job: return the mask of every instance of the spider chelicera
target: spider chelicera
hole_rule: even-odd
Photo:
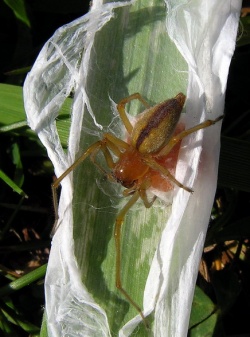
[[[117,105],[117,109],[128,134],[128,140],[126,141],[120,139],[110,133],[105,133],[102,139],[95,142],[52,184],[52,190],[56,217],[58,217],[58,206],[56,189],[64,178],[88,157],[100,170],[106,174],[108,178],[122,185],[125,189],[122,194],[126,197],[130,196],[129,200],[117,215],[115,225],[114,233],[116,252],[116,286],[127,299],[137,310],[145,323],[145,318],[139,306],[131,297],[123,287],[121,276],[121,228],[126,214],[133,205],[141,198],[146,208],[151,207],[156,197],[148,201],[147,191],[150,187],[164,190],[164,185],[167,180],[188,192],[193,192],[191,188],[185,186],[177,180],[165,165],[165,160],[169,155],[173,148],[185,137],[199,130],[210,126],[216,123],[224,117],[222,115],[214,120],[207,120],[187,130],[183,130],[176,134],[175,132],[186,98],[184,94],[180,93],[173,98],[167,100],[152,107],[151,108],[138,92],[121,100]],[[136,98],[147,108],[140,115],[134,126],[131,123],[125,111],[125,105]],[[97,163],[95,159],[98,152],[102,151],[107,165],[107,170]],[[112,159],[117,156],[117,160]]]

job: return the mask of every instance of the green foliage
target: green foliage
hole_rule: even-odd
[[[30,21],[27,14],[24,0],[4,0],[4,1],[13,11],[16,17],[25,24],[29,27],[31,26]]]
[[[240,23],[239,31],[238,35],[237,46],[245,46],[250,44],[250,17],[248,14],[248,16],[241,18]]]
[[[208,296],[204,294],[204,292],[198,287],[196,287],[195,290],[189,326],[189,332],[188,337],[207,337],[212,336],[217,322],[218,316],[218,312],[217,312],[214,304]]]

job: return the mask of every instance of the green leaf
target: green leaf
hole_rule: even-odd
[[[18,86],[11,85],[5,84],[0,84],[0,133],[7,132],[11,132],[19,134],[26,136],[32,140],[38,141],[37,135],[29,128],[27,124],[23,101],[23,94],[22,87]],[[72,101],[71,97],[65,100],[65,101],[59,113],[57,123],[57,127],[60,139],[62,143],[63,147],[67,147],[70,124],[70,112]]]
[[[14,190],[14,191],[22,196],[27,197],[26,193],[10,178],[1,170],[0,171],[0,179],[1,179]]]
[[[5,75],[10,76],[27,74],[31,69],[31,66],[27,67],[24,67],[15,69],[5,72]]]
[[[47,321],[46,312],[44,312],[43,317],[41,328],[40,333],[40,337],[48,337],[47,326]]]
[[[45,264],[40,267],[39,267],[25,275],[16,280],[1,288],[0,289],[0,296],[4,296],[8,295],[13,292],[21,289],[26,286],[27,286],[31,283],[36,281],[44,277],[46,272],[47,266],[47,264]]]
[[[237,42],[237,46],[242,46],[249,45],[250,43],[250,16],[245,16],[247,17],[242,17],[240,21],[239,31],[238,36]]]
[[[13,163],[15,166],[15,171],[14,180],[16,184],[20,187],[23,185],[24,179],[23,169],[20,152],[19,147],[19,146],[16,142],[11,145],[12,159]]]
[[[0,87],[0,112],[1,110],[0,119],[0,125],[8,125],[13,123],[22,121],[26,121],[26,117],[23,104],[22,89],[22,87],[13,85],[3,84],[1,82]]]
[[[5,337],[19,337],[18,333],[15,330],[13,326],[9,321],[6,316],[2,311],[0,307],[0,331],[2,331]]]
[[[218,312],[216,311],[214,303],[210,299],[199,287],[196,287],[195,290],[192,308],[190,319],[189,328],[189,332],[188,337],[207,337],[212,336],[215,328],[218,317]]]
[[[98,123],[105,127],[109,125],[113,118],[111,110],[109,96],[116,102],[129,95],[138,92],[152,105],[171,97],[180,92],[186,92],[186,64],[176,47],[167,35],[165,25],[165,7],[163,3],[155,0],[136,2],[131,8],[117,10],[115,19],[111,20],[97,35],[95,39],[94,50],[91,60],[87,92]],[[74,183],[75,189],[73,205],[74,217],[74,240],[76,257],[82,273],[82,280],[97,302],[107,313],[111,329],[115,333],[126,322],[138,313],[116,288],[115,283],[115,247],[113,235],[115,219],[121,206],[126,201],[121,196],[120,187],[115,184],[107,183],[87,159],[83,164],[74,171]],[[122,279],[124,287],[136,303],[142,306],[143,292],[149,269],[161,232],[170,212],[170,207],[162,207],[157,201],[152,209],[147,209],[140,203],[128,212],[122,230]],[[82,131],[79,155],[96,139]],[[129,114],[134,116],[145,109],[139,102],[135,101],[126,107]],[[94,125],[92,119],[84,115],[84,131],[88,125]],[[135,336],[145,336],[145,328],[142,323],[141,328],[135,332]],[[119,128],[110,131],[120,137]],[[124,27],[124,17],[127,21],[128,31]],[[110,62],[110,51],[114,62]],[[95,184],[98,180],[100,188]]]
[[[31,333],[34,337],[38,336],[39,328],[33,324],[25,320],[18,312],[12,302],[7,299],[5,303],[3,301],[0,305],[2,314],[5,316],[8,321],[9,322],[17,326],[22,328],[25,331]]]
[[[4,0],[4,1],[13,11],[16,17],[30,28],[31,26],[26,10],[25,4],[24,0]]]

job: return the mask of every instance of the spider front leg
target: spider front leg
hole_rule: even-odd
[[[78,166],[89,156],[94,153],[98,152],[102,146],[102,141],[97,141],[97,142],[91,145],[75,162],[60,176],[55,181],[51,186],[52,190],[53,203],[55,215],[55,225],[53,226],[56,226],[58,219],[58,204],[57,189],[63,179],[70,173]]]
[[[103,173],[110,177],[110,176],[102,167],[102,166],[95,161],[95,157],[99,151],[102,151],[107,164],[108,168],[113,169],[114,163],[110,151],[111,151],[119,158],[121,153],[120,149],[125,149],[129,146],[127,143],[114,136],[111,134],[106,133],[103,138],[103,139],[96,142],[91,145],[72,165],[51,185],[52,189],[53,204],[55,213],[55,226],[58,220],[58,204],[57,189],[63,179],[84,161],[88,156],[95,166]]]
[[[133,130],[133,127],[129,120],[125,111],[125,105],[131,101],[137,99],[147,108],[151,107],[150,106],[143,98],[139,93],[135,93],[121,100],[117,105],[117,109],[120,115],[120,117],[128,133],[131,134]]]

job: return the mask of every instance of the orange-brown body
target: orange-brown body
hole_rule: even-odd
[[[147,157],[147,154],[143,154],[134,148],[130,146],[126,151],[122,153],[119,159],[116,163],[112,171],[113,177],[123,186],[127,188],[131,188],[140,184],[143,180],[148,179],[151,187],[160,191],[165,192],[172,189],[173,187],[171,180],[162,175],[160,172],[151,168],[144,162]],[[166,168],[173,174],[174,174],[179,152],[180,146],[179,142],[168,154],[160,157],[157,156],[157,153],[152,156],[157,163]],[[178,124],[174,134],[177,134],[184,130],[184,124]]]
[[[151,157],[158,163],[164,167],[168,168],[174,174],[180,143],[177,150],[175,147],[169,154],[160,156],[159,153],[168,142],[174,133],[180,132],[184,129],[180,127],[176,130],[177,125],[185,100],[185,96],[180,92],[176,97],[161,103],[153,107],[148,109],[141,114],[135,124],[132,131],[129,142],[130,146],[120,155],[112,170],[113,177],[126,188],[138,187],[145,179],[149,181],[150,186],[161,191],[166,191],[172,188],[171,182],[158,171],[151,168],[147,163],[147,158]]]

